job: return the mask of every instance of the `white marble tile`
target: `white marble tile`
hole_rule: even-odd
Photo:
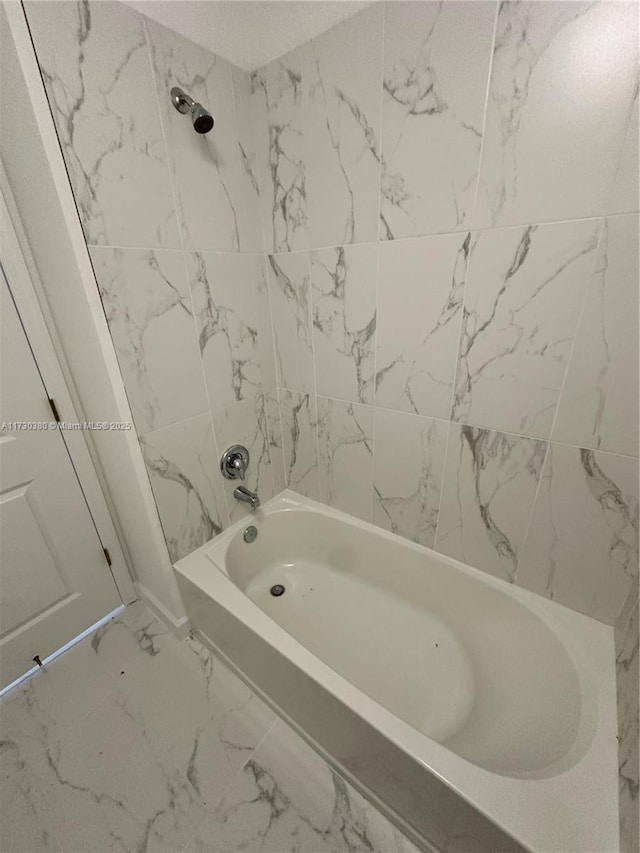
[[[553,2],[505,2],[500,5],[488,101],[475,223],[479,226],[524,224],[601,215],[610,192],[623,141],[637,77],[638,16],[636,3],[578,2]]]
[[[40,780],[27,770],[7,779],[0,778],[0,813],[2,817],[2,827],[0,831],[0,841],[3,853],[65,853],[51,833],[51,825],[55,817],[47,800],[47,787]]]
[[[137,430],[144,433],[207,411],[208,407],[199,356],[196,331],[182,253],[157,250],[99,248],[90,249],[91,257],[111,335]]]
[[[264,252],[264,245],[260,212],[260,162],[258,146],[264,142],[260,124],[262,118],[254,109],[254,97],[251,74],[232,65],[231,72],[238,138],[238,147],[240,162],[240,176],[244,199],[244,210],[246,221],[241,228],[241,247],[243,251]]]
[[[382,244],[380,248],[380,271],[378,305],[376,374],[376,405],[441,418],[449,418],[462,312],[462,305],[471,237],[466,233]]]
[[[271,310],[266,268],[267,260],[264,255],[254,255],[251,259],[255,298],[258,340],[261,374],[261,386],[263,390],[275,391],[277,384],[273,324],[271,316]]]
[[[0,701],[0,799],[10,798],[13,819],[9,822],[3,812],[2,849],[30,852],[37,850],[81,851],[94,850],[134,851],[144,849],[172,852],[181,848],[205,815],[199,798],[155,736],[151,736],[112,700],[117,691],[144,687],[148,704],[161,684],[172,690],[170,679],[162,680],[168,649],[184,648],[152,615],[147,608],[137,602],[49,664]]]
[[[312,499],[319,499],[318,456],[317,449],[317,419],[315,395],[305,394],[279,389],[280,414],[282,434],[282,444],[284,464],[284,477],[286,486]]]
[[[176,769],[166,752],[125,713],[113,705],[110,700],[61,737],[47,744],[46,752],[38,771],[49,788],[47,803],[52,811],[50,833],[63,850],[137,851],[142,850],[172,852],[183,847],[193,830],[205,817],[205,811],[193,788]]]
[[[449,436],[435,549],[510,582],[514,579],[543,466],[547,446],[546,442],[451,423]]]
[[[595,262],[600,220],[583,221],[481,232],[473,245],[470,258],[452,416],[456,421],[543,438],[549,436],[585,292]]]
[[[160,744],[208,808],[214,807],[275,721],[275,715],[233,674],[210,652],[193,638],[178,644],[171,637],[134,681],[128,681],[114,696],[115,702],[141,729],[146,737]]]
[[[338,776],[285,723],[278,723],[243,769],[241,774],[212,815],[200,828],[185,849],[197,853],[227,853],[232,850],[259,851],[266,853],[388,853],[417,853],[416,848],[348,784]]]
[[[394,411],[376,409],[375,420],[374,502],[373,519],[376,524],[422,545],[433,547],[435,539],[449,425],[445,422]]]
[[[219,463],[210,417],[206,414],[142,436],[140,442],[170,556],[174,562],[197,548],[218,534],[228,522],[219,469]]]
[[[251,256],[231,253],[199,253],[187,255],[187,268],[199,338],[199,345],[211,409],[224,407],[241,400],[252,398],[260,389],[261,375],[254,285]]]
[[[377,3],[314,39],[304,50],[304,115],[308,229],[311,248],[376,241],[378,228],[377,220],[380,174],[380,135],[382,64],[382,36],[383,4]]]
[[[305,151],[303,89],[303,56],[306,46],[288,53],[251,75],[254,94],[254,109],[266,119],[268,155],[260,158],[259,178],[261,190],[261,209],[266,251],[285,252],[308,249]]]
[[[373,454],[374,409],[370,407],[318,397],[317,401],[320,498],[324,503],[367,521],[372,520]]]
[[[275,495],[286,488],[283,442],[280,408],[277,389],[273,391],[265,390],[265,408],[269,438],[269,446]]]
[[[243,445],[249,450],[250,460],[245,479],[241,484],[258,494],[263,504],[274,495],[272,468],[270,456],[269,436],[263,395],[259,394],[254,399],[241,402],[224,409],[214,410],[213,417],[217,444],[220,454],[234,443]],[[227,504],[227,510],[232,523],[241,517],[252,514],[250,508],[233,497],[233,492],[240,483],[236,481],[222,480]]]
[[[517,573],[517,584],[602,621],[613,624],[638,576],[638,459],[553,444],[548,455],[525,546]]]
[[[638,600],[630,616],[620,626],[616,625],[616,669],[617,675],[619,783],[620,833],[620,853],[634,853],[638,849],[639,827],[638,803],[639,773],[638,734],[639,730],[638,681],[639,664],[638,657]]]
[[[156,105],[143,24],[140,16],[120,3],[53,2],[49,3],[29,2],[25,8],[61,146],[87,242],[91,244],[178,248],[180,243],[160,122]]]
[[[302,392],[311,392],[315,390],[310,278],[308,253],[268,255],[268,276],[273,325],[277,373],[279,387]]]
[[[310,259],[317,394],[360,403],[373,404],[376,315],[376,295],[378,264],[378,246],[372,245],[348,246],[311,252]]]
[[[639,171],[639,112],[640,78],[636,83],[634,96],[629,115],[627,130],[625,139],[611,194],[606,207],[606,213],[611,214],[630,212],[637,212],[640,208]]]
[[[139,659],[156,654],[158,638],[168,632],[148,611],[136,603],[98,629],[90,637],[80,642],[46,665],[0,700],[0,739],[4,745],[0,748],[0,777],[11,764],[14,770],[25,769],[25,760],[19,758],[19,752],[30,755],[29,744],[43,744],[66,729],[75,725],[104,702],[122,679],[123,659],[137,666]]]
[[[639,268],[638,259],[639,219],[637,214],[607,218],[584,311],[581,318],[562,394],[552,437],[556,440],[584,447],[638,456],[638,288]]]
[[[380,226],[380,239],[427,235],[468,228],[473,211],[480,157],[485,100],[496,8],[495,2],[394,2],[385,4],[384,37],[384,86],[382,122],[382,167]]]
[[[146,25],[149,39],[161,116],[167,141],[168,154],[185,249],[229,252],[248,251],[251,247],[253,229],[248,220],[245,191],[243,183],[231,78],[231,65],[213,53],[148,19]],[[190,118],[177,112],[172,105],[169,93],[177,85],[211,112],[215,120],[214,128],[207,134],[199,134],[194,131]]]

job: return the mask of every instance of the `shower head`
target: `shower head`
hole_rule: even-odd
[[[213,118],[203,105],[194,101],[191,97],[178,87],[171,88],[171,98],[174,108],[179,112],[183,114],[191,113],[191,117],[194,129],[200,134],[206,134],[213,128],[214,122]]]

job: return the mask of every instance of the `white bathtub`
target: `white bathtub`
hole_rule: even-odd
[[[328,759],[420,846],[445,851],[591,851],[611,853],[618,850],[616,703],[613,635],[608,627],[366,523],[287,491],[175,565],[178,581],[193,628]],[[252,523],[259,533],[254,543],[244,542],[243,531]],[[286,587],[281,597],[269,593],[276,583]]]

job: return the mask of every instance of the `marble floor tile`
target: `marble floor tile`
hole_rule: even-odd
[[[134,681],[124,683],[114,695],[115,703],[154,740],[162,744],[176,767],[185,777],[207,806],[215,805],[274,722],[275,716],[260,699],[197,640],[190,639],[178,644],[172,636],[163,644],[158,655]]]
[[[46,805],[45,790],[36,777],[27,771],[8,779],[0,779],[0,813],[1,817],[0,840],[0,849],[5,853],[64,853],[50,832],[50,821],[45,818],[50,812]]]
[[[237,780],[211,815],[184,849],[184,853],[226,853],[237,850],[270,853],[407,853],[416,853],[416,848],[349,785],[342,779],[297,735],[285,723],[279,722],[244,767]]]
[[[225,853],[247,850],[354,853],[415,853],[415,849],[381,815],[340,778],[254,694],[236,675],[194,637],[180,643],[140,601],[130,606],[0,700],[0,850],[4,853],[145,853],[213,850]]]

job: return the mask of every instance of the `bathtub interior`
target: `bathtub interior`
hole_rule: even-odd
[[[558,773],[577,762],[589,747],[597,722],[596,694],[585,681],[585,667],[578,667],[551,626],[513,596],[452,561],[384,534],[305,508],[290,508],[252,518],[259,532],[254,543],[245,542],[241,530],[231,538],[221,565],[219,550],[208,556],[251,601],[323,662],[397,717],[473,764],[503,776],[543,778]],[[275,583],[287,589],[279,598],[269,593]]]

